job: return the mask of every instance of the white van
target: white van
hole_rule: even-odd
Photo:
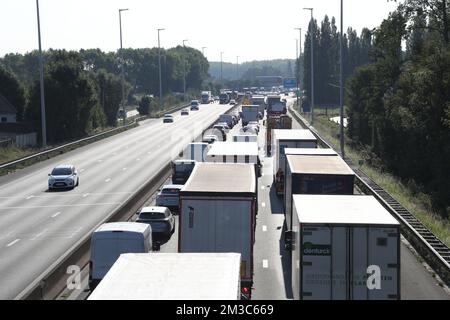
[[[117,222],[113,223],[107,223],[103,224],[94,231],[91,238],[90,255],[89,286],[92,289],[99,283],[122,253],[147,253],[152,251],[152,235],[151,226],[148,224],[133,222]]]

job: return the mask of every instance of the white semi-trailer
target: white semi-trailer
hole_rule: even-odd
[[[194,252],[236,252],[241,254],[241,286],[244,293],[250,295],[253,281],[253,246],[255,238],[254,233],[255,229],[257,204],[257,183],[254,166],[249,164],[232,164],[198,163],[187,182],[180,192],[181,207],[179,220],[178,249],[179,253]]]
[[[310,130],[306,129],[274,129],[271,149],[274,155],[273,172],[274,176],[275,190],[278,195],[283,195],[284,189],[285,158],[285,148],[317,148],[317,140]]]
[[[310,300],[371,300],[400,299],[400,227],[397,221],[373,196],[353,195],[293,195],[293,230],[287,233],[287,237],[292,238],[292,288],[295,299]]]
[[[201,96],[201,100],[202,104],[209,104],[212,100],[212,96],[211,91],[202,91]]]
[[[241,261],[239,253],[160,253],[156,254],[122,254],[87,300],[240,300],[240,275]]]
[[[352,195],[354,192],[354,185],[355,173],[339,156],[295,155],[286,155],[284,194],[284,208],[287,230],[291,230],[292,216],[292,195],[299,194],[321,194],[344,195]]]

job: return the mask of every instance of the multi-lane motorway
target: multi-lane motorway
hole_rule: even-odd
[[[174,113],[175,123],[163,124],[161,118],[142,121],[138,127],[32,166],[7,176],[0,177],[0,299],[12,299],[43,272],[81,238],[87,234],[130,197],[137,189],[154,175],[181,151],[182,147],[214,122],[218,116],[232,107],[228,105],[201,105],[200,110],[191,112],[189,116],[181,116],[180,112]],[[47,192],[47,175],[54,166],[62,163],[70,163],[76,166],[80,175],[80,185],[72,191]]]

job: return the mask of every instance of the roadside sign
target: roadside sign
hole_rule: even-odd
[[[288,89],[297,88],[297,80],[294,78],[285,78],[283,81],[283,85],[285,89]]]

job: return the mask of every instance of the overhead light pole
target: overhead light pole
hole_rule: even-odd
[[[204,57],[204,49],[208,48],[206,47],[202,47],[202,54]]]
[[[39,57],[40,82],[40,89],[41,111],[41,118],[42,146],[44,149],[47,145],[46,128],[46,119],[45,106],[44,83],[44,69],[43,71],[44,66],[42,50],[41,41],[40,23],[39,0],[36,0],[37,18],[38,35]]]
[[[122,97],[121,101],[122,109],[123,125],[125,125],[126,118],[125,103],[125,98],[124,79],[124,59],[123,54],[122,35],[122,31],[121,14],[123,11],[127,11],[130,9],[119,9],[119,15],[120,35],[120,43],[121,63],[121,77]]]
[[[302,8],[305,10],[309,10],[311,13],[310,31],[311,45],[311,92],[310,94],[311,98],[310,123],[312,125],[313,125],[314,117],[313,115],[314,111],[314,47],[314,43],[313,39],[314,37],[314,33],[313,26],[314,28],[313,13],[313,8]]]
[[[183,80],[184,96],[184,101],[186,101],[186,60],[184,54],[183,57],[183,70],[184,75]],[[186,39],[184,40],[183,41],[183,49],[185,46],[185,42],[189,41]]]
[[[295,30],[299,30],[299,37],[298,41],[299,45],[299,51],[297,54],[297,68],[298,66],[297,75],[297,106],[299,109],[300,112],[299,94],[300,96],[300,67],[301,49],[301,28],[295,28]]]
[[[344,117],[344,94],[343,71],[343,0],[341,0],[341,12],[340,30],[341,28],[340,37],[340,141],[341,155],[344,160],[345,155],[344,148],[344,123],[343,125]]]
[[[220,78],[221,86],[223,86],[223,53],[225,52],[221,52],[220,55],[221,59],[220,57],[221,60],[220,65],[221,70],[220,74]]]
[[[160,110],[164,109],[163,108],[163,100],[162,81],[161,62],[161,58],[160,39],[160,31],[164,31],[166,29],[162,28],[158,28],[160,29],[157,29],[158,35],[158,54],[159,72],[159,92]]]

